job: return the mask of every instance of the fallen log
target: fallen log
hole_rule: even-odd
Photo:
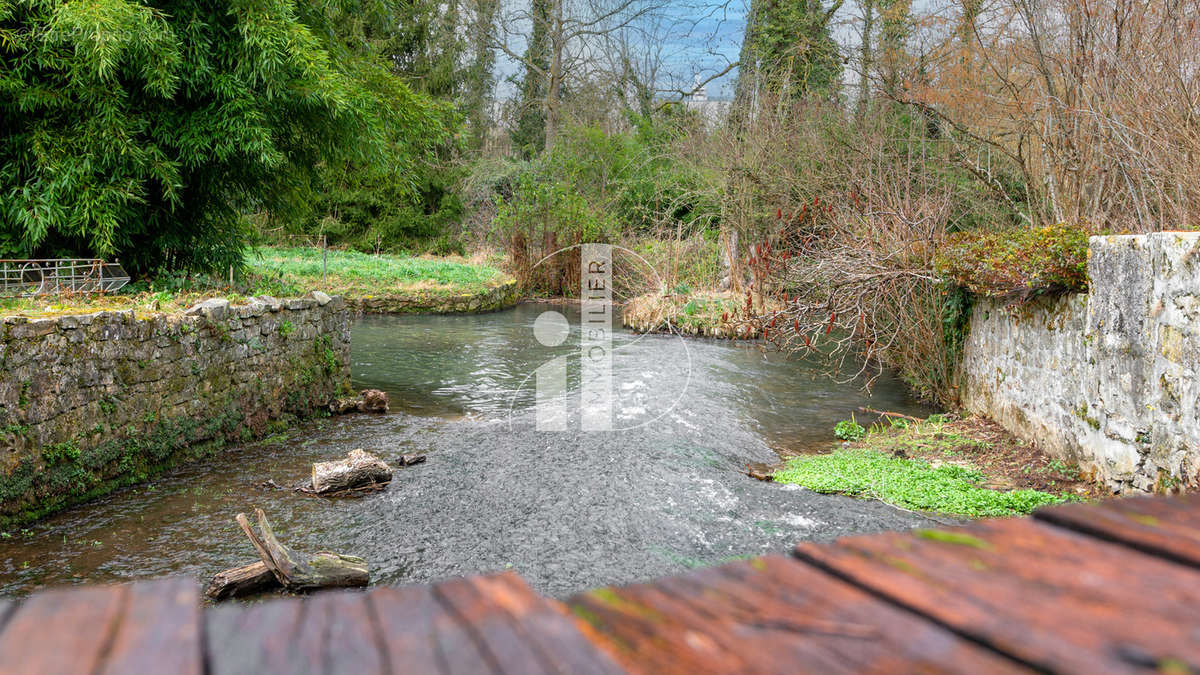
[[[279,583],[272,571],[261,560],[256,562],[227,570],[214,575],[205,590],[205,595],[214,601],[261,592],[279,587]]]
[[[360,392],[358,397],[340,397],[330,400],[328,407],[332,414],[339,415],[355,411],[362,412],[385,413],[389,412],[389,399],[387,393],[376,389],[365,389]]]
[[[284,588],[291,591],[300,591],[321,588],[366,586],[369,580],[368,566],[363,558],[323,551],[311,555],[301,554],[280,543],[273,532],[262,509],[256,508],[259,533],[253,530],[245,514],[240,513],[235,517],[239,525],[257,551],[262,562]]]
[[[313,463],[311,485],[314,492],[318,494],[327,494],[388,483],[392,477],[392,470],[386,462],[359,448],[349,452],[346,459],[326,462]]]

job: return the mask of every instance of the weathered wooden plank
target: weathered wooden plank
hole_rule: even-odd
[[[823,671],[866,672],[893,672],[910,669],[928,672],[1025,672],[1017,663],[996,655],[940,627],[887,604],[862,591],[789,558],[773,556],[762,560],[721,566],[694,578],[681,576],[666,588],[682,593],[688,589],[682,585],[694,581],[693,602],[709,605],[728,619],[764,632],[764,654],[780,650],[786,655],[784,662],[814,662],[822,659],[831,665]]]
[[[25,600],[11,617],[0,636],[0,674],[19,674],[24,675],[93,672],[102,665],[101,660],[120,621],[129,586],[92,586],[54,589],[40,592]]]
[[[990,647],[1042,669],[1084,672],[1133,672],[1150,666],[1180,663],[1200,667],[1200,611],[1200,572],[1144,554],[1029,519],[984,521],[964,528],[939,533],[889,534],[843,539],[833,545],[800,544],[796,556]]]
[[[496,667],[478,640],[434,595],[430,586],[399,588],[376,588],[367,595],[380,629],[383,646],[389,660],[397,669],[417,673],[479,673],[496,671]]]
[[[531,675],[554,672],[542,655],[530,644],[529,640],[517,626],[512,616],[494,599],[489,587],[482,587],[465,579],[455,579],[435,585],[433,589],[435,597],[465,625],[481,642],[499,671],[507,673],[527,673]]]
[[[203,671],[202,616],[201,596],[197,584],[191,578],[175,577],[158,580],[134,583],[128,591],[128,604],[101,672],[113,675],[127,673],[168,672],[183,675],[198,675]]]
[[[7,623],[8,620],[18,607],[16,602],[6,598],[0,598],[0,631],[2,631]]]
[[[516,574],[506,573],[483,577],[474,577],[468,580],[509,613],[523,630],[524,634],[557,672],[585,675],[604,675],[624,672],[607,655],[592,644],[581,631],[581,626],[560,602],[540,597]]]
[[[326,673],[341,672],[368,675],[387,672],[386,659],[381,650],[364,592],[326,591],[305,598],[302,619],[297,625],[292,638],[294,660],[297,664],[296,668],[290,668],[288,672],[300,672],[307,665],[309,671]]]
[[[764,673],[825,672],[1021,672],[1022,667],[817,570],[781,556],[768,556],[629,587],[596,591],[574,597],[567,603],[594,626],[624,667],[634,672],[741,672]]]
[[[714,642],[709,634],[711,626],[703,632],[695,632],[684,618],[655,606],[654,599],[644,597],[650,588],[645,585],[634,585],[621,588],[595,589],[568,599],[567,605],[579,618],[587,623],[596,637],[597,644],[605,648],[624,668],[634,673],[707,672],[751,672],[742,656],[742,652]]]
[[[1144,496],[1115,499],[1090,504],[1076,503],[1038,510],[1034,515],[1037,519],[1189,565],[1200,566],[1200,495],[1192,494],[1168,498]]]
[[[229,605],[211,609],[208,624],[210,667],[213,673],[249,673],[256,672],[323,673],[344,672],[366,675],[389,672],[389,666],[380,644],[378,632],[372,620],[365,593],[352,591],[328,591],[307,597],[270,600],[260,604],[243,606]]]
[[[280,598],[254,604],[226,604],[211,608],[206,613],[205,649],[208,659],[209,670],[213,675],[286,672],[293,661],[291,652],[293,632],[303,619],[304,604],[301,598]]]

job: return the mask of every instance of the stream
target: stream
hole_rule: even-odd
[[[568,431],[537,431],[533,371],[556,358],[566,361],[567,391],[577,399],[581,387],[578,308],[527,304],[501,313],[460,316],[367,316],[353,325],[352,371],[355,387],[387,390],[393,411],[386,415],[355,414],[309,421],[262,441],[230,448],[217,456],[173,470],[159,479],[56,514],[0,536],[0,595],[22,595],[44,585],[110,582],[183,573],[205,580],[218,571],[256,559],[232,517],[261,505],[282,541],[301,550],[332,550],[366,558],[374,585],[429,582],[471,573],[514,569],[540,592],[561,597],[590,587],[635,581],[768,552],[786,552],[795,542],[930,524],[930,520],[877,502],[825,495],[751,479],[743,475],[748,463],[778,463],[779,455],[830,448],[833,425],[863,405],[924,415],[895,378],[880,377],[868,398],[857,383],[839,385],[802,360],[765,352],[755,345],[614,331],[611,431],[581,431],[575,404],[568,407]],[[396,469],[388,489],[356,499],[329,500],[254,486],[270,479],[287,487],[307,478],[312,462],[339,458],[358,446],[381,456]],[[573,333],[562,345],[547,348],[535,338],[534,320],[546,310],[566,315]],[[426,453],[425,463],[401,468],[400,454]]]

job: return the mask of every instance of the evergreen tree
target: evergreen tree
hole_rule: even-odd
[[[823,6],[820,0],[753,0],[748,16],[737,87],[738,98],[745,104],[753,91],[765,89],[793,97],[830,96],[835,93],[841,77],[841,59],[838,48],[831,35],[830,22],[843,1],[837,0],[829,7]]]
[[[511,134],[513,146],[527,158],[538,155],[544,148],[546,140],[546,115],[545,102],[548,92],[547,76],[551,68],[550,58],[551,54],[549,28],[551,21],[551,0],[531,0],[532,26],[524,57],[525,65],[517,105],[518,118]]]

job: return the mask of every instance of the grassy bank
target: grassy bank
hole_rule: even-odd
[[[210,287],[203,290],[138,290],[139,286],[130,291],[92,295],[67,295],[12,298],[0,298],[0,316],[48,317],[109,311],[133,311],[139,319],[159,314],[179,312],[204,299],[215,297],[227,297],[232,304],[241,304],[248,299],[247,295],[229,288]]]
[[[317,248],[260,248],[250,251],[246,260],[249,273],[262,284],[277,286],[298,294],[318,289],[331,294],[360,297],[371,296],[417,294],[439,296],[481,293],[504,280],[505,276],[496,266],[455,257],[436,258],[365,254],[353,251],[322,250]]]
[[[105,311],[133,311],[141,318],[157,314],[181,311],[206,298],[224,297],[239,305],[254,295],[299,296],[314,290],[355,298],[383,296],[416,296],[434,298],[481,294],[506,280],[507,276],[492,264],[455,257],[437,258],[363,254],[358,252],[328,250],[326,260],[319,248],[260,248],[249,251],[245,268],[232,281],[224,275],[169,276],[137,281],[114,293],[0,298],[0,316],[42,317]]]
[[[952,422],[939,415],[918,423],[901,419],[866,430],[850,420],[839,425],[838,434],[850,440],[829,454],[791,457],[773,477],[777,482],[795,484],[817,491],[877,499],[902,508],[972,517],[1024,515],[1043,505],[1058,503],[1091,494],[1089,489],[1076,469],[1006,435],[993,424],[975,419]]]

